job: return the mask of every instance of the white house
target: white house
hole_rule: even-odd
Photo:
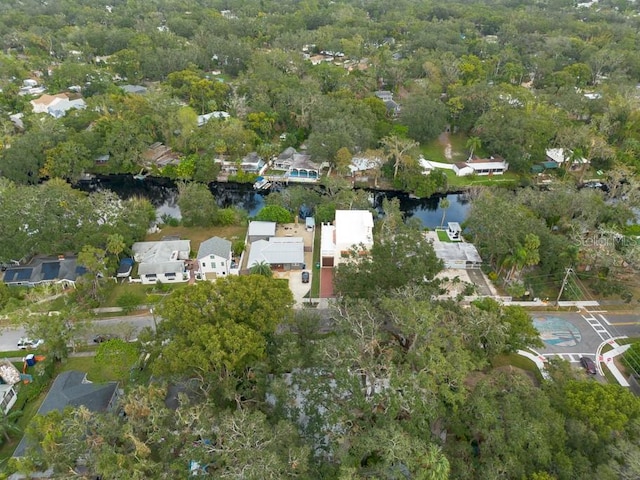
[[[337,210],[336,212],[334,224],[323,224],[321,231],[321,262],[322,266],[329,267],[335,266],[349,258],[352,248],[361,248],[367,252],[373,245],[373,217],[370,211],[366,210]]]
[[[467,165],[473,169],[473,173],[480,176],[493,175],[502,175],[508,170],[509,164],[502,158],[498,156],[492,156],[487,159],[483,159],[476,157],[474,157],[466,162]]]
[[[291,270],[302,269],[304,265],[304,242],[302,237],[272,237],[267,240],[257,240],[251,244],[247,266],[250,268],[257,264],[264,262],[270,265],[273,270]]]
[[[65,115],[71,109],[86,109],[86,103],[83,98],[74,99],[72,100],[66,93],[59,93],[61,94],[51,95],[45,94],[38,98],[30,101],[34,113],[47,113],[56,118],[59,118]]]
[[[271,237],[274,237],[276,234],[276,222],[258,221],[250,221],[249,224],[247,236],[247,243],[252,243],[258,240],[267,240]]]
[[[587,159],[583,157],[577,158],[572,159],[573,151],[571,150],[566,150],[562,148],[552,148],[545,151],[547,159],[556,163],[560,166],[572,168],[576,168],[589,163]]]
[[[200,244],[197,256],[199,271],[202,276],[207,279],[213,279],[226,276],[231,273],[232,259],[232,243],[225,239],[218,237],[212,237]]]
[[[225,111],[215,111],[202,115],[198,115],[197,119],[197,123],[199,127],[205,125],[212,118],[224,120],[230,118],[230,114]]]
[[[138,273],[143,284],[153,284],[157,282],[168,283],[188,282],[189,276],[185,266],[185,260],[189,259],[190,251],[190,240],[168,240],[166,241],[144,242],[137,242],[133,244],[132,249],[134,259],[138,264]]]
[[[474,173],[474,169],[470,166],[467,164],[463,162],[458,162],[453,165],[453,171],[455,172],[456,176],[461,176],[459,177],[471,175]]]

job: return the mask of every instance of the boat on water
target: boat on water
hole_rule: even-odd
[[[262,190],[267,189],[271,186],[271,182],[267,179],[259,175],[253,185],[254,190]]]
[[[148,173],[144,173],[144,169],[140,169],[142,170],[137,174],[133,175],[133,178],[137,180],[145,180],[145,178],[149,175]]]

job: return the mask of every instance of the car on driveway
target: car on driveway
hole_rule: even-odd
[[[303,271],[301,276],[302,280],[302,283],[309,283],[310,277],[310,275],[308,271]]]
[[[596,364],[595,363],[591,358],[587,357],[581,357],[580,359],[580,363],[587,373],[593,375],[597,374]]]
[[[93,342],[96,343],[101,343],[106,342],[110,340],[119,338],[117,335],[113,334],[99,334],[95,336],[94,335]]]
[[[20,338],[17,344],[17,348],[21,350],[33,349],[37,348],[43,344],[44,340],[40,339],[34,340],[25,337],[21,338]]]

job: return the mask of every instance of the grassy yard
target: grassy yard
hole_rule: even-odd
[[[468,151],[466,147],[466,143],[468,139],[465,135],[459,134],[449,134],[449,141],[451,145],[451,159],[448,159],[445,152],[446,145],[442,143],[439,138],[427,144],[421,145],[420,149],[425,158],[428,160],[445,163],[452,163],[465,161],[468,157]]]
[[[445,170],[445,174],[447,175],[448,185],[451,187],[487,186],[497,186],[512,187],[517,186],[520,178],[516,173],[508,171],[504,175],[482,176],[472,175],[461,177],[457,176],[453,170]]]
[[[313,298],[318,298],[320,293],[320,269],[315,267],[321,261],[320,257],[321,249],[321,228],[316,227],[314,239],[313,254],[313,260],[312,265],[308,267],[312,270],[313,274],[311,276],[311,287],[309,295]]]
[[[451,243],[451,241],[449,237],[446,232],[447,231],[441,230],[436,230],[437,235],[440,242],[447,242]]]
[[[248,226],[231,225],[231,226],[204,228],[176,226],[178,227],[165,226],[158,232],[148,235],[145,240],[148,241],[157,241],[167,236],[176,236],[182,239],[189,239],[191,242],[191,250],[196,253],[199,247],[202,242],[214,236],[225,238],[232,241],[245,238]]]

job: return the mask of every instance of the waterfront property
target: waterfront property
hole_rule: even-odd
[[[238,274],[238,270],[232,271],[233,262],[232,257],[232,243],[228,240],[218,237],[213,237],[201,243],[197,255],[198,270],[202,278],[210,280],[226,276],[232,273]]]
[[[370,211],[366,210],[337,210],[335,216],[335,220],[333,224],[328,223],[322,224],[321,231],[321,265],[324,267],[333,267],[344,261],[350,257],[352,248],[356,248],[368,251],[373,245],[373,217]]]
[[[132,249],[134,259],[138,264],[138,274],[142,284],[154,284],[158,282],[165,283],[176,283],[188,281],[189,277],[186,268],[185,260],[189,260],[190,250],[190,240],[163,240],[165,241],[147,242],[137,242],[133,244]]]
[[[460,241],[451,242],[441,241],[438,237],[437,232],[430,231],[425,233],[425,238],[432,242],[436,256],[443,261],[445,269],[469,269],[480,268],[482,264],[482,260],[476,248],[473,244]]]
[[[304,257],[304,242],[302,237],[272,237],[267,240],[257,240],[251,244],[247,266],[249,269],[259,263],[265,263],[269,264],[272,270],[284,270],[284,271],[301,269],[305,266]]]

